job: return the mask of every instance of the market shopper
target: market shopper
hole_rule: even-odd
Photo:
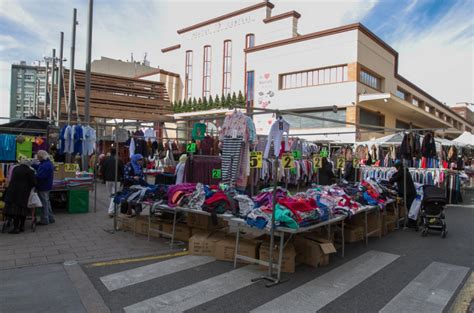
[[[355,169],[353,165],[353,160],[351,159],[347,159],[344,169],[344,174],[343,178],[347,181],[351,183],[354,183],[355,181]]]
[[[326,157],[322,157],[322,161],[321,165],[323,166],[319,169],[319,184],[322,185],[331,185],[333,182],[335,176],[334,175],[333,169],[332,167],[332,163],[328,161]]]
[[[108,208],[108,213],[110,217],[114,217],[114,209],[113,196],[116,192],[115,187],[116,186],[115,182],[116,176],[118,183],[121,183],[123,179],[124,166],[122,161],[119,158],[116,165],[115,155],[116,157],[116,149],[111,147],[110,152],[110,156],[106,157],[102,164],[101,169],[101,174],[103,178],[106,185],[106,189],[108,194],[111,198]]]
[[[34,171],[31,167],[31,162],[23,159],[13,170],[9,184],[5,194],[5,203],[6,215],[11,218],[13,218],[13,222],[14,228],[8,233],[17,234],[24,231],[24,226],[26,218],[30,211],[28,207],[28,203],[30,192],[36,185],[36,180]]]
[[[399,159],[395,163],[395,167],[397,170],[389,181],[391,184],[396,183],[397,185],[398,193],[400,197],[404,197],[405,189],[405,181],[406,183],[406,205],[407,213],[406,211],[407,216],[412,204],[416,197],[416,189],[412,178],[409,172],[408,168],[405,167]],[[408,226],[413,228],[416,224],[416,220],[409,219],[407,225]]]
[[[129,187],[133,185],[147,185],[145,179],[143,170],[143,166],[144,162],[142,154],[135,154],[131,156],[131,161],[125,166],[124,175],[124,184],[123,182],[124,187]]]
[[[50,200],[50,192],[52,188],[53,183],[54,171],[54,164],[50,161],[50,157],[47,152],[43,150],[39,150],[37,153],[37,160],[40,162],[32,165],[36,169],[37,191],[42,204],[42,212],[41,221],[36,225],[47,225],[56,222],[52,211]]]

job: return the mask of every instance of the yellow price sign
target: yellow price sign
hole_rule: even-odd
[[[314,156],[313,158],[314,168],[322,168],[322,157],[318,156]]]
[[[65,164],[64,165],[64,171],[67,172],[75,172],[79,170],[79,168],[78,164],[72,163],[73,164],[67,163]]]
[[[54,167],[54,171],[57,172],[59,171],[59,165],[60,164],[56,163],[53,162]]]
[[[356,168],[360,168],[360,160],[357,158],[353,158],[353,167]]]
[[[254,152],[250,152],[250,168],[262,168],[263,166],[263,153],[259,151],[252,151]]]
[[[345,164],[345,158],[341,157],[339,158],[337,158],[337,163],[336,165],[338,166],[335,166],[339,169],[343,169]]]
[[[284,153],[282,157],[282,163],[284,168],[287,169],[295,168],[294,157],[292,153]]]

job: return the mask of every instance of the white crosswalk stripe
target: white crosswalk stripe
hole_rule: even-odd
[[[108,291],[113,291],[132,286],[135,293],[140,287],[139,283],[157,279],[152,283],[157,285],[157,293],[149,292],[140,299],[131,299],[123,302],[120,307],[127,313],[164,312],[182,312],[199,307],[199,310],[212,312],[225,310],[227,299],[237,299],[241,296],[241,304],[234,304],[229,310],[233,312],[249,311],[253,313],[272,312],[316,312],[329,305],[337,309],[339,299],[348,292],[354,292],[359,285],[379,272],[381,277],[386,275],[384,271],[390,271],[394,268],[389,266],[399,259],[400,255],[377,251],[369,251],[305,283],[286,288],[287,284],[283,284],[284,291],[277,287],[266,289],[262,282],[254,288],[265,288],[267,302],[258,301],[258,295],[253,288],[249,290],[253,284],[252,279],[260,276],[263,272],[255,265],[249,265],[230,270],[230,264],[218,264],[219,274],[214,274],[210,267],[200,274],[203,280],[195,280],[186,284],[188,275],[180,272],[216,261],[213,257],[194,256],[189,255],[147,265],[101,277],[100,281],[105,285]],[[380,313],[416,312],[420,313],[443,312],[454,297],[456,292],[470,272],[471,268],[436,262],[432,262],[417,275],[409,274],[415,277],[391,300],[387,294],[382,302],[378,301],[375,308],[370,308],[370,302],[363,302],[361,310],[373,310],[381,308]],[[347,310],[347,302],[341,301],[341,312]],[[178,285],[167,285],[175,278],[174,274],[178,278]],[[244,300],[250,295],[257,299]],[[117,297],[121,297],[119,292],[111,297]],[[272,298],[272,289],[277,291]],[[288,278],[293,279],[290,273]],[[158,279],[165,276],[164,280]],[[222,274],[222,270],[228,271]]]
[[[431,313],[442,312],[453,296],[455,292],[469,272],[469,268],[455,265],[433,262],[412,281],[380,311],[381,313],[404,312]]]
[[[158,312],[162,313],[167,312],[182,312],[240,289],[252,284],[251,279],[257,277],[259,273],[257,266],[250,265],[217,276],[165,294],[140,302],[124,308],[126,313],[135,313]]]
[[[397,255],[374,251],[370,251],[362,255],[307,283],[265,304],[250,312],[315,312],[356,286],[394,261],[400,256]]]
[[[112,291],[132,285],[140,283],[174,273],[202,265],[215,261],[214,257],[188,255],[148,265],[102,277],[100,279],[110,292]]]

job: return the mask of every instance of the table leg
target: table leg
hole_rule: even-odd
[[[284,242],[284,233],[280,233],[280,247],[278,263],[278,266],[277,279],[279,283],[281,279],[281,271],[283,254]]]
[[[175,208],[174,213],[173,222],[171,238],[171,242],[170,244],[172,250],[174,245],[175,231],[177,219],[177,211]]]
[[[240,226],[238,226],[236,237],[235,256],[234,254],[234,268],[238,267],[237,266],[237,257],[239,248],[240,238]]]
[[[367,215],[368,217],[368,211],[365,211],[365,236],[366,246],[368,246],[368,220]]]
[[[344,228],[345,224],[344,220],[342,220],[342,230],[341,228],[342,235],[341,233],[342,241],[342,256],[344,259],[345,253],[345,232]]]
[[[150,241],[150,235],[151,221],[152,209],[152,205],[150,205],[149,209],[148,224],[148,232],[147,230],[148,241]]]

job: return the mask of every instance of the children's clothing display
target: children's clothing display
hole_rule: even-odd
[[[239,111],[235,111],[225,117],[219,136],[219,138],[222,143],[222,183],[232,186],[246,187],[247,183],[247,179],[250,173],[249,156],[250,145],[253,144],[256,139],[256,135],[255,126],[251,118]]]
[[[290,128],[290,124],[286,120],[281,117],[279,117],[272,125],[269,132],[263,157],[268,158],[269,157],[270,147],[273,142],[274,152],[273,156],[280,157],[281,143],[284,136],[285,141],[284,152],[289,150],[288,140],[288,136]],[[283,135],[286,133],[286,136]]]

